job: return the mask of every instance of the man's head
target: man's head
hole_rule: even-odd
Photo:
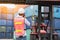
[[[22,8],[21,8],[18,10],[19,16],[23,16],[23,18],[25,14],[25,10]]]

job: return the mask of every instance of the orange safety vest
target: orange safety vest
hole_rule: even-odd
[[[15,19],[14,17],[14,22],[15,34],[17,36],[23,36],[25,32],[24,29],[24,18],[22,17],[16,17]]]

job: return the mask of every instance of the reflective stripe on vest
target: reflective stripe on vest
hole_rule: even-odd
[[[15,30],[15,32],[22,32],[22,30]]]

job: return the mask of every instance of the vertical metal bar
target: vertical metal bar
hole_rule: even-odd
[[[52,39],[53,31],[53,24],[52,26],[53,22],[53,18],[52,9],[52,5],[49,6],[50,16],[50,28],[51,26],[50,35],[50,40],[54,40]]]
[[[39,36],[39,40],[40,40],[40,30],[41,18],[41,5],[38,5],[38,30],[39,28],[38,32]]]

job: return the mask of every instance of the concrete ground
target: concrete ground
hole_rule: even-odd
[[[12,39],[0,39],[1,40],[14,40]]]

